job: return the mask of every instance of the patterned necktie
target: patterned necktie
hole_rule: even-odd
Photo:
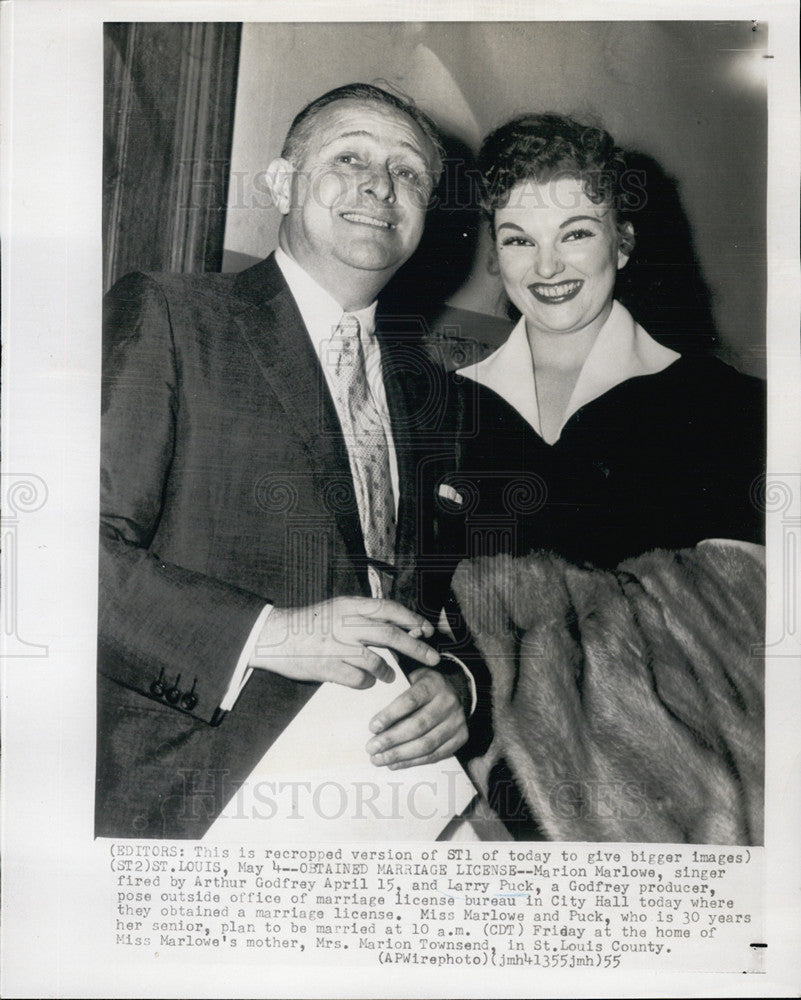
[[[348,451],[367,556],[391,569],[394,558],[395,534],[395,509],[390,472],[388,445],[380,415],[368,383],[360,334],[361,330],[358,317],[345,313],[331,340],[330,362],[333,367],[330,383]],[[391,578],[386,571],[378,571],[370,565],[369,574],[374,597],[388,596]]]

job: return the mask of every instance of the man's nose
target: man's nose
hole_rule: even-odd
[[[370,169],[368,177],[363,187],[364,191],[372,193],[379,201],[395,201],[395,191],[393,178],[391,173],[387,167],[383,165],[374,165]]]
[[[551,278],[562,271],[564,267],[557,249],[552,247],[540,248],[537,256],[536,267],[537,273],[542,277],[547,279]]]

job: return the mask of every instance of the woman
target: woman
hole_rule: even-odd
[[[762,725],[761,662],[751,652],[763,639],[764,571],[755,543],[762,541],[762,517],[757,501],[764,459],[764,400],[760,384],[713,358],[685,357],[653,340],[614,297],[616,276],[628,263],[635,245],[635,226],[624,214],[625,160],[608,133],[551,113],[517,117],[491,134],[480,151],[484,200],[505,291],[522,316],[506,342],[488,358],[461,371],[476,433],[461,440],[462,476],[445,490],[463,551],[473,556],[454,576],[454,593],[493,675],[493,748],[474,773],[515,835],[523,839],[761,842]]]
[[[492,392],[474,391],[481,435],[464,443],[463,469],[474,477],[480,512],[517,513],[514,539],[505,546],[517,554],[544,547],[579,562],[608,566],[652,548],[690,546],[707,537],[762,542],[762,517],[751,496],[764,464],[764,398],[761,383],[712,358],[686,358],[654,341],[613,296],[617,272],[626,266],[636,243],[634,225],[624,214],[626,192],[643,193],[626,174],[625,158],[606,132],[553,114],[533,114],[514,119],[488,136],[478,157],[483,181],[483,207],[490,224],[498,266],[508,297],[522,315],[508,340],[492,356],[460,372]],[[510,487],[525,469],[517,510],[509,510]],[[514,416],[498,397],[512,405]]]

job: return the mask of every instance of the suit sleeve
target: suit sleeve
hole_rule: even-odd
[[[115,285],[105,301],[101,450],[99,620],[98,657],[99,671],[114,681],[212,723],[254,622],[265,604],[264,598],[161,559],[153,544],[169,497],[169,476],[174,446],[179,387],[168,302],[157,283],[144,275],[132,275]]]
[[[468,732],[468,742],[458,751],[457,756],[463,762],[487,752],[492,739],[491,696],[491,676],[482,655],[478,650],[471,635],[461,627],[461,613],[455,598],[451,592],[446,602],[445,611],[455,639],[440,634],[435,644],[442,657],[438,669],[448,677],[456,689],[465,710]],[[473,681],[472,690],[465,675],[465,670],[469,671]],[[475,693],[475,704],[473,705],[473,689]]]

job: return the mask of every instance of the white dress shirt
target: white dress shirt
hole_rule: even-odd
[[[678,353],[658,343],[637,323],[623,305],[614,300],[610,314],[597,336],[582,368],[561,422],[557,439],[570,417],[586,404],[600,397],[614,387],[634,377],[655,374],[667,368],[680,357]],[[525,317],[521,317],[508,338],[498,349],[480,362],[461,369],[459,373],[493,390],[517,410],[538,434],[542,436],[533,363],[525,325]]]

